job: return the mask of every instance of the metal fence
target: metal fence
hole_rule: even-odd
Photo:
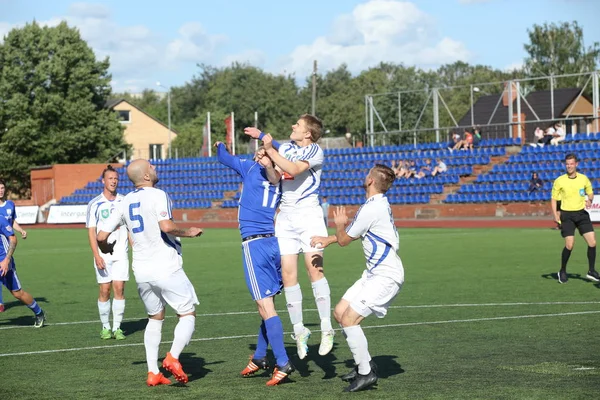
[[[523,142],[531,141],[536,127],[545,128],[556,122],[562,122],[568,133],[600,132],[600,100],[599,83],[600,71],[593,72],[518,79],[503,82],[486,82],[461,86],[429,88],[365,95],[365,135],[369,146],[431,142],[442,142],[450,139],[453,132],[461,133],[478,125],[484,138],[521,137]],[[592,105],[585,113],[575,107],[581,101]],[[559,109],[566,98],[571,99],[564,109]],[[482,110],[480,104],[487,101],[487,110]],[[546,89],[536,91],[536,87]],[[489,104],[492,99],[496,104]]]

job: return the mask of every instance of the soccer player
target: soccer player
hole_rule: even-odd
[[[125,282],[129,280],[128,235],[126,226],[123,224],[111,234],[109,240],[116,243],[112,254],[104,254],[99,250],[96,238],[99,220],[106,221],[115,210],[122,205],[123,195],[116,193],[119,181],[119,173],[109,164],[102,174],[103,192],[88,203],[86,218],[86,227],[88,231],[89,244],[92,250],[97,281],[99,285],[98,308],[102,328],[99,337],[104,340],[114,338],[121,341],[126,338],[120,327],[124,315],[125,305],[124,290]],[[109,319],[111,308],[111,285],[113,292],[112,310],[113,320],[112,331]]]
[[[127,168],[128,177],[135,186],[135,190],[124,196],[121,207],[115,209],[107,221],[101,221],[97,235],[98,244],[103,253],[111,253],[116,246],[114,242],[108,242],[109,236],[124,220],[131,235],[133,254],[132,266],[139,294],[148,315],[148,322],[144,335],[144,341],[148,369],[147,386],[153,386],[172,383],[158,369],[158,355],[162,334],[162,327],[165,315],[165,303],[173,308],[179,317],[174,333],[173,343],[162,364],[180,383],[187,383],[188,379],[178,359],[185,346],[189,343],[194,331],[195,319],[195,305],[199,304],[194,288],[184,271],[179,237],[196,237],[202,235],[202,229],[195,227],[184,229],[177,226],[172,220],[172,203],[168,195],[163,191],[154,187],[159,180],[154,166],[146,160],[139,159],[132,162]]]
[[[267,386],[277,385],[289,375],[294,369],[285,350],[282,322],[276,312],[273,297],[282,290],[281,258],[274,227],[275,212],[281,196],[279,178],[269,182],[268,175],[276,176],[271,158],[263,155],[263,150],[256,153],[255,160],[244,160],[229,154],[224,144],[217,141],[217,157],[220,162],[236,171],[242,177],[243,187],[239,203],[238,219],[242,241],[243,263],[247,286],[253,299],[256,303],[262,320],[258,333],[258,339],[256,349],[245,369],[240,373],[244,376],[249,376],[260,370],[268,368],[267,349],[270,344],[276,359],[276,365],[271,379],[267,382]]]
[[[280,206],[280,212],[276,218],[275,231],[281,254],[282,273],[286,302],[292,324],[299,358],[304,360],[308,351],[308,340],[312,332],[303,325],[302,292],[297,278],[298,256],[300,252],[304,253],[305,264],[311,283],[321,323],[321,341],[319,349],[319,355],[327,355],[333,347],[334,331],[331,324],[331,305],[330,288],[323,270],[323,249],[313,247],[310,243],[311,236],[326,236],[327,232],[318,198],[324,154],[320,146],[316,143],[321,137],[323,126],[321,121],[315,116],[304,113],[292,127],[291,142],[279,145],[279,152],[273,146],[272,136],[264,134],[255,128],[246,128],[245,133],[252,137],[262,139],[267,154],[281,171],[282,189],[282,198]]]
[[[35,317],[34,328],[41,328],[45,322],[45,315],[43,311],[32,296],[27,292],[22,289],[20,281],[17,275],[15,263],[13,257],[17,245],[17,241],[12,227],[8,220],[4,218],[0,218],[0,239],[2,242],[0,249],[0,283],[8,289],[15,298],[19,300],[35,313]]]
[[[394,182],[395,174],[391,168],[378,164],[371,169],[365,179],[366,201],[357,212],[352,223],[345,229],[348,219],[344,207],[338,207],[333,214],[336,227],[336,234],[326,237],[312,237],[311,246],[326,247],[335,242],[344,247],[361,237],[366,263],[366,269],[359,280],[347,290],[335,308],[334,315],[341,327],[356,364],[356,368],[340,378],[351,383],[344,391],[355,392],[371,386],[377,382],[376,367],[372,361],[368,349],[368,343],[360,324],[362,320],[372,314],[380,318],[385,317],[388,308],[400,290],[404,280],[404,271],[401,259],[397,253],[399,248],[399,238],[390,206],[385,194]]]
[[[558,280],[560,284],[568,282],[566,269],[574,244],[574,235],[576,227],[587,243],[588,272],[585,278],[596,282],[600,281],[600,276],[595,269],[596,249],[596,242],[594,229],[589,214],[584,208],[591,206],[594,196],[593,190],[590,180],[583,174],[577,172],[578,160],[575,154],[568,154],[565,159],[566,174],[562,175],[555,180],[553,186],[551,204],[555,219],[560,221],[561,233],[565,241],[565,246],[562,251],[561,260],[561,267],[558,273]],[[560,199],[560,214],[558,216],[557,203]]]
[[[25,239],[27,238],[27,233],[16,221],[16,211],[14,201],[6,199],[6,185],[4,180],[0,178],[0,217],[5,217],[9,222],[14,231],[20,232],[22,238]],[[3,303],[2,286],[0,284],[0,313],[5,311],[5,307]]]

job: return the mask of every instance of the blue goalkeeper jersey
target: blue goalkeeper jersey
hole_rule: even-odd
[[[281,196],[280,184],[272,185],[268,180],[266,173],[266,169],[256,161],[248,159],[242,159],[228,153],[224,145],[220,144],[217,149],[217,155],[219,162],[235,170],[242,178],[243,187],[239,203],[238,213],[239,227],[242,238],[255,235],[264,234],[274,234],[274,223],[275,215]]]

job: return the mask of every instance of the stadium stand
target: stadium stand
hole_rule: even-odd
[[[552,183],[556,177],[565,173],[564,164],[564,158],[567,153],[575,153],[580,160],[579,165],[579,171],[587,175],[590,179],[595,190],[600,190],[600,132],[595,134],[585,134],[567,135],[566,140],[557,146],[524,146],[520,153],[510,156],[506,163],[495,165],[489,172],[479,175],[473,183],[462,185],[456,193],[448,195],[444,201],[446,203],[470,203],[546,201],[550,199]],[[533,172],[537,172],[544,184],[542,190],[532,192],[528,192],[529,181]]]
[[[327,196],[331,205],[355,205],[364,203],[364,191],[362,186],[366,172],[375,163],[391,165],[392,161],[403,159],[419,160],[440,158],[448,165],[448,171],[434,177],[397,179],[388,195],[392,204],[427,204],[435,198],[450,203],[512,202],[545,201],[549,199],[552,180],[564,172],[563,159],[566,152],[574,152],[581,158],[580,170],[591,178],[595,189],[600,188],[600,134],[588,134],[568,135],[566,141],[557,146],[534,147],[526,145],[520,148],[520,139],[503,138],[485,140],[473,151],[449,151],[446,143],[426,143],[409,145],[331,149],[325,150],[326,160],[323,170],[321,194]],[[215,157],[155,160],[161,181],[156,185],[170,194],[176,208],[185,209],[219,207],[226,208],[236,208],[240,179],[233,171],[218,163]],[[61,200],[61,204],[85,204],[102,190],[101,177]],[[528,183],[532,172],[538,172],[544,183],[543,190],[528,194]],[[125,193],[133,189],[125,174],[125,167],[119,169],[120,177],[120,192]],[[455,187],[459,190],[443,197],[444,187]],[[508,147],[518,153],[509,155],[505,152]],[[474,176],[473,172],[477,167],[482,172]],[[502,160],[494,164],[491,159]]]

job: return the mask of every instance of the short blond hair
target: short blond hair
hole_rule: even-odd
[[[315,116],[310,114],[304,114],[300,116],[300,119],[304,121],[307,127],[307,129],[311,134],[311,140],[315,143],[321,138],[323,129],[323,124],[321,120]]]
[[[376,164],[370,171],[371,176],[374,180],[374,185],[378,192],[385,194],[389,190],[396,178],[394,171],[389,167],[385,165],[380,164]]]

